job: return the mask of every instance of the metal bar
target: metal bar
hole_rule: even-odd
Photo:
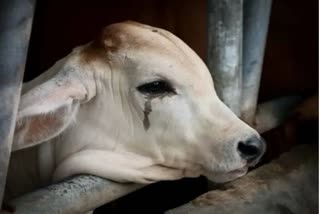
[[[242,70],[241,66],[242,62],[242,42],[243,0],[208,0],[208,66],[213,78],[215,84],[215,88],[219,97],[236,115],[240,116],[240,104],[242,84]]]
[[[278,159],[272,162],[250,172],[245,176],[223,186],[223,189],[211,191],[202,195],[196,199],[182,206],[165,213],[170,214],[223,214],[246,213],[250,214],[255,213],[268,213],[272,214],[281,213],[318,213],[318,162],[317,145],[301,145],[294,148],[289,152],[284,154]]]
[[[243,39],[244,37],[243,46],[243,80],[241,111],[241,118],[248,123],[252,124],[255,115],[258,95],[263,62],[264,52],[266,41],[268,29],[269,20],[271,8],[272,0],[244,0],[244,26]]]
[[[302,101],[302,97],[298,96],[288,96],[286,97],[278,98],[258,105],[254,122],[253,121],[253,126],[259,133],[263,133],[272,129],[278,126],[283,122],[290,116],[293,114],[293,110],[297,107],[298,103]]]
[[[104,204],[121,197],[142,187],[144,185],[132,184],[120,184],[103,179],[95,176],[87,175],[82,175],[73,178],[67,181],[52,185],[17,198],[10,202],[16,209],[16,214],[40,214],[44,213],[57,214],[67,214],[84,213],[94,209]]]
[[[2,203],[7,171],[11,149],[16,117],[20,95],[23,75],[27,54],[33,16],[34,12],[35,0],[8,0],[6,1],[0,1],[0,101],[0,180],[0,205]]]

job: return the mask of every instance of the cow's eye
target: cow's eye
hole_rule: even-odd
[[[144,94],[153,95],[161,95],[165,93],[174,93],[174,91],[170,84],[168,82],[164,81],[156,81],[148,83],[147,83],[137,87],[137,90],[142,93]]]

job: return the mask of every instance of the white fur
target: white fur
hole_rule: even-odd
[[[41,76],[25,86],[19,114],[20,121],[35,115],[53,113],[58,107],[65,106],[71,109],[61,116],[66,117],[65,125],[59,132],[45,139],[46,143],[39,145],[39,174],[45,181],[58,180],[77,174],[88,173],[121,182],[149,183],[161,180],[171,180],[202,175],[211,175],[211,179],[221,181],[234,179],[244,173],[230,173],[235,170],[246,166],[246,162],[240,158],[237,149],[237,142],[259,134],[234,115],[219,99],[215,92],[211,76],[207,68],[200,58],[182,41],[167,31],[135,23],[122,23],[114,25],[119,35],[114,35],[125,41],[123,46],[116,51],[109,53],[104,57],[83,61],[82,57],[88,46],[79,47]],[[161,78],[170,81],[177,94],[151,100],[152,110],[149,115],[150,127],[146,130],[143,125],[146,97],[136,89],[139,85]],[[23,148],[24,135],[15,146],[17,150]],[[107,40],[106,45],[113,46],[115,42]],[[59,86],[54,83],[57,79],[63,83]],[[134,37],[136,44],[130,43]],[[156,29],[157,33],[150,30]]]

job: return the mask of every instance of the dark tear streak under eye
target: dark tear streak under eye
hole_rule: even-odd
[[[152,111],[151,100],[152,99],[148,99],[145,103],[144,110],[144,118],[143,122],[144,128],[146,131],[149,129],[150,125],[149,117],[148,117],[151,111]]]
[[[149,115],[152,111],[151,100],[157,98],[163,99],[165,96],[170,97],[177,94],[175,90],[173,89],[174,90],[170,93],[165,93],[161,95],[148,95],[147,99],[144,106],[144,118],[143,122],[144,128],[146,131],[149,129],[150,125]]]

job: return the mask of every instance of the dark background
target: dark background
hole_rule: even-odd
[[[126,20],[132,20],[167,29],[182,39],[206,61],[207,43],[207,1],[201,0],[134,0],[100,1],[52,0],[42,1],[38,0],[37,5],[24,80],[28,81],[39,75],[51,66],[59,59],[67,55],[74,47],[87,43],[97,35],[103,27],[109,24]],[[273,3],[263,69],[259,99],[261,101],[281,96],[294,94],[313,95],[318,93],[318,0],[301,1],[297,0],[274,0]],[[99,209],[99,213],[160,213],[169,208],[177,206],[188,201],[207,190],[207,183],[205,178],[198,178],[172,182],[162,182],[148,187]],[[270,142],[268,146],[268,159],[272,159],[297,142],[297,127],[283,126],[276,130],[265,134],[265,138]],[[310,128],[307,124],[303,135],[314,135],[313,139],[318,138],[310,129],[315,129],[314,124]]]

